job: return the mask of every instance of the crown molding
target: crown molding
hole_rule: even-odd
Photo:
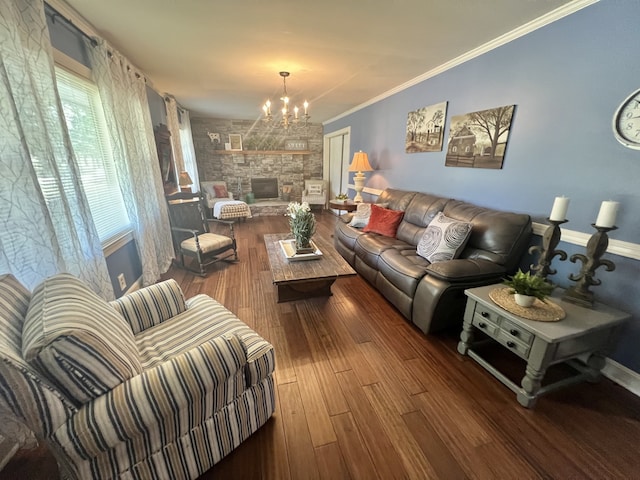
[[[494,39],[408,81],[381,94],[322,123],[326,125],[349,115],[407,89],[457,66],[528,34],[536,30],[561,19],[600,1],[601,0],[574,0],[552,11]]]

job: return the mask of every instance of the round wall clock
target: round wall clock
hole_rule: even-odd
[[[613,129],[616,139],[625,146],[635,149],[640,149],[640,90],[637,90],[627,97],[620,105],[616,111],[613,118]]]

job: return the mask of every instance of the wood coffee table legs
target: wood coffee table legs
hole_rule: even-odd
[[[304,280],[277,285],[278,303],[314,297],[332,296],[331,287],[336,278],[326,278],[328,279],[310,280]]]

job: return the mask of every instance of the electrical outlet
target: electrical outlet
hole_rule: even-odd
[[[208,132],[207,134],[209,137],[212,143],[219,143],[220,141],[220,135],[221,134],[217,133]]]
[[[126,289],[127,285],[125,277],[123,273],[122,273],[118,275],[117,278],[119,282],[120,289],[123,291]]]

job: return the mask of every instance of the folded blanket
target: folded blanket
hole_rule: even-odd
[[[216,202],[213,208],[213,217],[219,219],[224,219],[244,217],[251,218],[251,212],[246,202],[234,200],[225,200]]]

